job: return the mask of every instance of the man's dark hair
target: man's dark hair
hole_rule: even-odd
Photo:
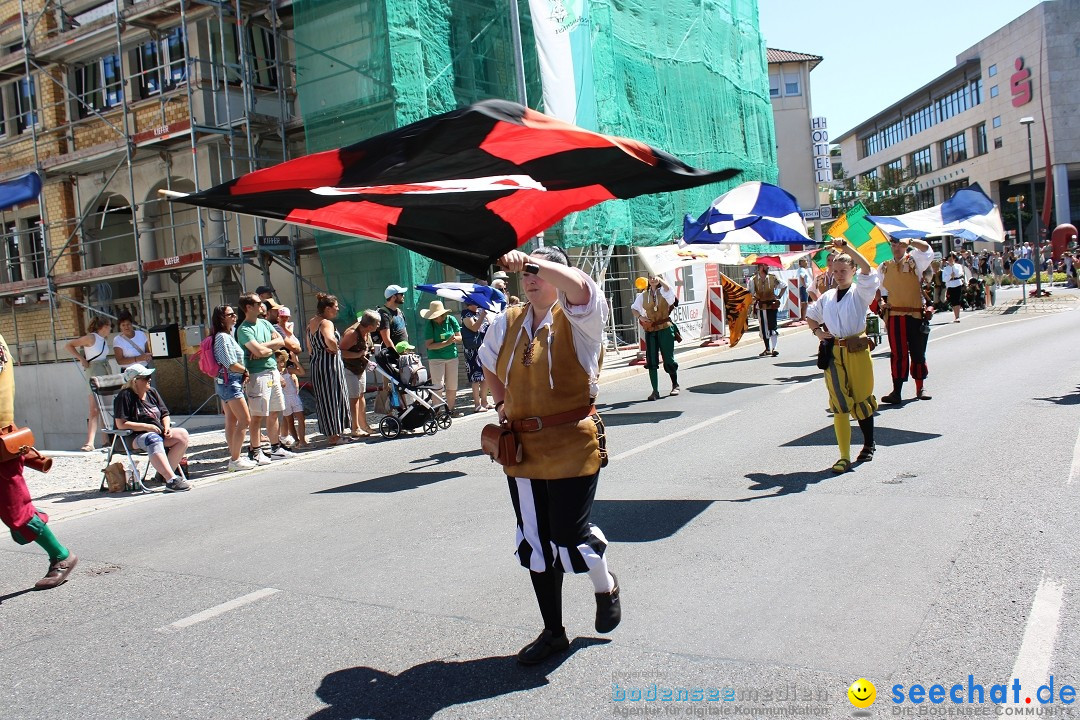
[[[261,300],[256,293],[247,293],[240,296],[238,303],[241,311],[246,313],[246,308],[256,305],[260,305],[262,301]]]
[[[560,247],[552,245],[547,245],[538,248],[531,253],[534,256],[539,257],[554,263],[569,266],[569,258],[566,252]]]

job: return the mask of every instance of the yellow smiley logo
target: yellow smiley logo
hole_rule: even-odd
[[[861,677],[848,688],[848,697],[853,706],[862,709],[866,708],[873,704],[876,698],[876,688],[871,682]]]

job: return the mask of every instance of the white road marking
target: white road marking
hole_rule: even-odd
[[[1078,433],[1077,441],[1074,447],[1074,453],[1070,473],[1068,478],[1066,484],[1071,484],[1080,479],[1080,433]]]
[[[930,339],[927,343],[932,343],[936,341],[946,339],[970,332],[998,327],[1007,324],[1038,319],[1041,317],[1052,317],[1054,314],[1048,314],[1044,315],[1039,315],[991,324],[967,329]]]
[[[280,590],[272,588],[264,588],[223,603],[156,629],[159,632],[172,632],[183,629],[218,616],[230,611],[280,592]]]
[[[805,387],[811,385],[816,382],[820,378],[816,378],[811,380],[804,383],[795,383],[788,387],[782,389],[778,391],[778,394],[789,394],[802,387]]]
[[[1037,688],[1048,681],[1050,663],[1058,630],[1064,591],[1063,586],[1054,581],[1043,578],[1036,592],[1027,621],[1021,645],[1010,679],[1019,679],[1021,684],[1020,705],[1025,704],[1025,698],[1030,697],[1035,704]]]
[[[689,434],[738,414],[742,410],[733,410],[717,416],[680,431],[670,434],[613,456],[609,459],[612,461],[618,461],[653,448],[682,436]]]

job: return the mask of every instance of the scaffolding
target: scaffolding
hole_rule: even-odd
[[[45,187],[36,203],[0,213],[0,300],[11,307],[0,319],[18,364],[64,361],[64,340],[84,334],[87,319],[95,314],[113,318],[126,309],[145,327],[161,324],[206,325],[213,305],[232,301],[248,287],[247,266],[269,286],[271,269],[277,265],[291,277],[302,318],[307,287],[318,289],[302,275],[302,259],[316,252],[314,238],[292,226],[174,204],[158,196],[157,189],[194,192],[304,153],[304,128],[298,114],[291,2],[274,0],[6,0],[0,8],[19,20],[0,27],[0,83],[9,82],[0,96],[13,111],[0,124],[0,181],[36,169]],[[206,386],[192,395],[190,374],[209,385],[184,365],[188,410],[214,390]]]

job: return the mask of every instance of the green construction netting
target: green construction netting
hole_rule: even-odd
[[[700,168],[741,167],[745,175],[734,183],[609,203],[573,215],[546,233],[547,241],[576,247],[593,244],[654,245],[680,236],[683,214],[700,215],[717,195],[744,180],[777,181],[775,143],[763,38],[758,29],[756,0],[593,0],[590,4],[598,130],[648,142]],[[298,92],[309,152],[344,146],[398,126],[486,98],[516,99],[508,0],[301,0],[294,5]],[[457,278],[426,259],[396,247],[319,232],[318,245],[328,285],[349,311],[377,305],[388,282],[409,286]],[[528,0],[519,0],[529,106],[542,109],[539,66],[532,33]]]

